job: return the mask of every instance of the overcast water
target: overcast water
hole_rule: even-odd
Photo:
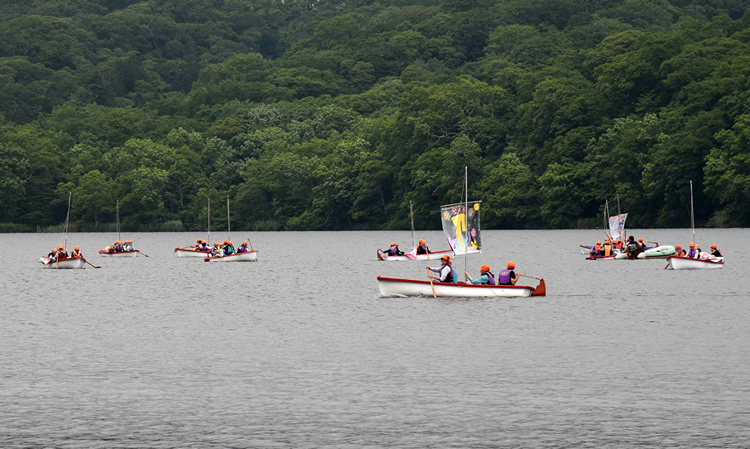
[[[413,238],[410,231],[354,232],[231,232],[235,244],[249,237],[260,258],[257,263],[212,263],[176,257],[172,249],[206,237],[205,233],[121,233],[148,257],[109,259],[96,253],[118,237],[113,234],[69,234],[68,248],[79,244],[91,265],[82,270],[45,270],[37,260],[63,241],[60,234],[0,234],[4,263],[0,273],[0,448],[601,448],[605,447],[750,448],[750,289],[747,282],[750,229],[699,229],[695,239],[704,248],[715,242],[727,257],[722,270],[665,271],[665,260],[586,261],[578,247],[604,238],[601,230],[551,231],[483,231],[483,254],[469,256],[467,268],[473,276],[484,263],[497,273],[508,260],[515,261],[518,272],[546,279],[547,297],[474,299],[380,297],[376,276],[426,279],[425,262],[378,262],[375,251],[396,240],[407,250]],[[686,246],[692,238],[690,229],[629,230],[636,237]],[[433,250],[448,249],[440,231],[422,231],[415,238],[425,238]],[[453,263],[459,273],[466,269],[463,255]],[[215,232],[210,240],[226,240],[226,233]],[[522,278],[521,283],[536,286],[536,279]]]

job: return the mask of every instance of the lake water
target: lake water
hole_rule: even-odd
[[[404,249],[411,245],[411,231],[231,233],[235,244],[248,236],[259,253],[259,262],[218,264],[176,257],[172,250],[206,235],[191,233],[122,233],[149,257],[109,259],[96,254],[117,236],[108,234],[72,234],[67,246],[80,245],[88,260],[102,269],[42,270],[37,259],[62,242],[59,234],[0,234],[5,261],[0,282],[0,447],[7,448],[600,448],[605,447],[750,448],[750,289],[747,282],[750,229],[700,230],[695,238],[705,248],[716,242],[727,258],[723,270],[664,271],[665,261],[585,261],[578,247],[602,239],[603,231],[484,231],[484,253],[469,257],[470,274],[487,262],[496,273],[511,258],[520,273],[545,277],[547,297],[503,299],[451,299],[380,297],[375,276],[426,279],[425,262],[377,262],[375,250],[397,240]],[[689,243],[690,229],[632,230],[632,234],[665,244]],[[439,231],[417,232],[435,250],[447,248]],[[464,272],[464,257],[454,261],[457,271]],[[226,239],[225,233],[213,233],[211,239]]]

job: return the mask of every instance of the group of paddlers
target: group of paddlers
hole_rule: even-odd
[[[604,243],[597,241],[596,245],[593,246],[590,252],[590,257],[606,257],[621,253],[626,253],[629,259],[635,259],[638,255],[646,250],[647,246],[647,242],[642,238],[640,238],[636,241],[633,236],[629,236],[626,241],[610,239],[609,237],[605,238]]]
[[[380,253],[381,252],[388,256],[401,256],[405,254],[404,252],[400,250],[397,242],[392,242],[387,250],[380,249]],[[415,255],[426,254],[430,254],[432,253],[428,246],[427,247],[426,242],[424,239],[420,239],[415,249]]]
[[[58,248],[53,248],[49,254],[46,257],[49,262],[53,262],[68,259],[75,259],[83,257],[80,251],[80,246],[75,246],[73,251],[69,253],[68,252],[64,245],[59,245]]]
[[[476,278],[471,278],[468,272],[464,273],[470,284],[501,285],[515,285],[521,273],[515,273],[515,262],[509,261],[506,265],[506,269],[500,271],[496,277],[491,271],[490,267],[485,264],[480,267],[480,276]],[[434,268],[427,266],[428,273],[428,277],[439,282],[457,283],[458,280],[450,258],[447,254],[441,257],[441,266]]]
[[[694,242],[690,242],[688,251],[684,250],[680,244],[675,246],[675,255],[681,257],[686,257],[698,259],[713,259],[723,257],[722,253],[718,249],[716,244],[710,244],[710,253],[702,252],[699,245],[695,244]]]
[[[206,252],[209,257],[221,257],[250,251],[248,248],[249,241],[247,240],[243,241],[239,247],[235,249],[232,242],[228,240],[224,240],[220,246],[219,242],[214,242],[212,247],[204,240],[200,239],[196,239],[196,245],[192,248],[196,251]]]
[[[121,252],[134,251],[133,243],[131,240],[127,240],[123,241],[116,240],[112,245],[105,248],[104,252],[111,254]]]

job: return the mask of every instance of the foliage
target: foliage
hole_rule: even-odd
[[[438,206],[462,198],[464,170],[469,172],[469,196],[483,202],[483,226],[502,228],[585,226],[597,218],[603,201],[618,197],[633,226],[686,226],[685,209],[693,180],[698,224],[750,226],[748,147],[750,118],[750,8],[740,0],[599,0],[587,3],[568,0],[427,0],[330,2],[206,0],[76,1],[41,0],[24,6],[8,1],[0,11],[0,205],[2,230],[50,229],[64,220],[70,192],[76,226],[97,230],[114,221],[116,201],[127,229],[206,229],[208,200],[220,211],[229,197],[234,225],[250,229],[384,229],[408,227],[409,204],[414,204],[415,224],[421,228],[439,228]],[[226,214],[212,213],[212,229],[227,228]]]

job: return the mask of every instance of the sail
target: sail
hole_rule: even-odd
[[[480,205],[481,201],[468,202],[468,220],[467,222],[466,204],[456,204],[441,206],[441,218],[443,230],[452,249],[456,255],[481,252],[480,219]]]
[[[609,217],[609,221],[610,235],[615,241],[620,240],[626,241],[624,230],[625,221],[627,216],[627,213]]]

